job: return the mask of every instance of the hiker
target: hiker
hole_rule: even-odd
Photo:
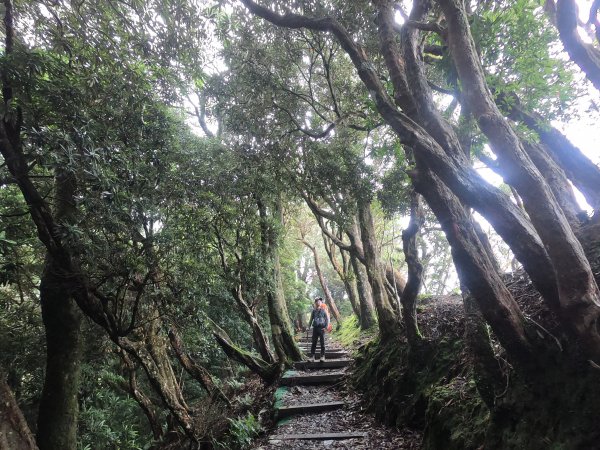
[[[318,338],[320,339],[321,351],[320,361],[323,362],[325,359],[325,345],[324,338],[325,330],[330,326],[330,319],[328,311],[324,307],[323,299],[321,297],[317,297],[314,302],[314,308],[312,311],[308,327],[313,326],[312,344],[310,358],[311,360],[315,361],[315,352]]]

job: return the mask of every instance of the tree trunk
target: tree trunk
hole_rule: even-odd
[[[0,449],[7,450],[37,450],[38,448],[33,435],[17,403],[11,390],[6,381],[6,375],[0,367]]]
[[[40,294],[42,314],[46,337],[46,368],[38,418],[37,441],[41,450],[75,449],[77,445],[77,429],[79,406],[78,399],[81,357],[80,327],[82,318],[80,310],[69,295],[68,281],[60,277],[59,272],[51,257],[47,257],[46,265],[40,284]]]
[[[451,246],[453,258],[461,283],[473,294],[486,320],[492,327],[505,349],[523,365],[527,366],[533,363],[533,347],[526,332],[525,319],[516,302],[500,278],[494,266],[478,237],[470,216],[459,201],[439,179],[431,174],[422,174],[424,164],[417,159],[418,173],[411,173],[415,188],[425,199],[438,218]]]
[[[339,326],[340,322],[340,313],[328,287],[320,266],[320,261],[316,247],[305,241],[302,242],[311,250],[313,254],[316,272],[325,297],[325,301],[331,313]]]
[[[406,286],[406,281],[400,271],[393,266],[391,262],[385,265],[384,274],[384,279],[390,297],[392,306],[398,315],[401,315],[400,308],[400,298]]]
[[[391,337],[398,330],[398,320],[387,294],[382,272],[382,267],[377,246],[373,219],[370,208],[370,203],[363,201],[359,203],[359,220],[362,244],[365,258],[367,274],[372,290],[374,303],[378,318],[379,327],[381,334],[384,339]]]
[[[297,322],[300,329],[300,330],[304,330],[306,327],[305,323],[304,322],[304,317],[303,313],[299,312],[297,314]]]
[[[124,364],[124,368],[128,379],[128,382],[125,389],[138,404],[147,418],[152,431],[154,440],[159,440],[163,435],[163,431],[154,407],[151,401],[140,389],[137,382],[136,368],[131,360],[123,350],[118,351]]]
[[[503,377],[499,362],[494,353],[487,325],[473,297],[469,294],[467,290],[463,288],[463,301],[465,313],[465,338],[471,355],[473,359],[473,366],[475,382],[479,393],[482,399],[491,411],[494,407],[497,393],[501,392],[502,381]]]
[[[275,227],[269,224],[266,206],[259,199],[258,205],[261,222],[261,237],[264,256],[271,273],[271,285],[267,292],[268,308],[274,347],[280,364],[286,364],[287,360],[298,361],[302,360],[302,354],[295,340],[284,295],[282,282],[281,271]],[[272,218],[275,223],[282,223],[282,208],[278,199]]]
[[[420,193],[424,195],[427,181],[432,180],[438,188],[440,180],[466,205],[474,208],[484,216],[508,244],[550,306],[558,310],[563,296],[559,295],[557,271],[547,269],[553,266],[546,249],[528,217],[501,191],[488,183],[471,167],[451,127],[436,112],[422,64],[417,55],[412,59],[399,56],[395,49],[392,3],[388,1],[377,2],[378,7],[382,4],[378,20],[380,31],[384,32],[381,48],[395,89],[402,95],[396,95],[394,100],[399,101],[407,91],[406,80],[410,81],[414,100],[412,104],[402,105],[402,112],[397,108],[380,79],[380,75],[364,50],[338,21],[332,18],[315,19],[295,14],[278,14],[249,0],[241,0],[252,12],[280,26],[333,33],[354,65],[362,82],[369,91],[378,111],[398,136],[402,144],[411,148],[421,159],[420,171],[432,170],[421,175],[428,179]],[[444,228],[453,246],[453,258],[465,283],[476,298],[486,319],[492,324],[495,332],[503,332],[503,344],[513,347],[510,352],[520,355],[521,362],[529,358],[531,346],[525,334],[522,314],[486,259],[481,257],[480,246],[472,235],[459,236],[459,231],[472,232],[462,223],[462,216],[466,216],[466,224],[471,222],[460,205],[456,212],[459,221],[453,220]],[[581,309],[573,308],[563,316],[575,315],[578,324],[571,328],[593,354],[597,335],[593,328],[596,316],[594,296],[582,295]],[[566,270],[561,275],[569,288],[591,293],[589,272],[575,251],[560,264]],[[563,240],[568,233],[559,220],[552,228],[558,228],[557,245],[553,250],[556,257],[558,248],[573,249],[573,239]],[[489,116],[483,116],[467,97],[468,106],[484,131],[492,131],[503,122],[485,123]],[[461,79],[462,86],[470,86],[465,92],[471,96],[480,94],[480,87],[485,81]],[[465,50],[469,51],[467,65],[479,60],[469,41],[468,45],[454,45],[453,55]],[[443,224],[445,210],[443,203],[448,196],[444,194],[440,200],[437,217]],[[428,2],[415,2],[411,15],[420,13],[428,7]],[[405,80],[395,74],[403,71],[402,63],[406,64],[408,75]],[[420,107],[417,117],[409,117],[405,114]],[[460,37],[470,36],[467,29],[454,33]],[[441,4],[445,9],[457,3],[450,0]],[[559,210],[554,200],[545,207]],[[509,167],[519,173],[519,165],[515,164]],[[550,230],[545,230],[545,238],[551,238]],[[544,202],[549,190],[542,190]],[[575,262],[570,270],[566,260]],[[586,322],[581,319],[589,315],[591,320]],[[514,145],[507,145],[505,149],[515,149]],[[430,206],[435,199],[426,198]],[[477,279],[476,274],[480,274],[483,278]],[[412,48],[417,48],[413,39]],[[427,128],[422,128],[415,119]],[[467,27],[465,20],[460,23]]]
[[[480,128],[488,139],[502,166],[510,176],[508,182],[514,186],[523,200],[526,209],[548,253],[558,285],[558,304],[554,305],[563,323],[582,344],[588,356],[600,362],[600,331],[597,324],[600,319],[600,292],[582,248],[557,201],[543,178],[524,150],[522,144],[495,104],[485,81],[485,77],[473,41],[463,3],[458,0],[440,1],[448,26],[448,42],[462,85],[471,87],[465,91],[465,98],[478,121]]]
[[[136,328],[134,335],[136,339],[135,341],[126,337],[115,337],[115,343],[136,361],[143,369],[152,387],[184,432],[192,441],[196,441],[202,437],[197,429],[189,407],[186,403],[171,364],[167,350],[168,346],[167,340],[162,331],[162,323],[158,316],[158,312],[150,308],[139,321],[145,325]]]
[[[80,379],[81,349],[80,331],[82,314],[71,295],[73,287],[70,281],[51,255],[47,253],[44,271],[40,283],[40,302],[46,338],[46,369],[38,416],[37,442],[41,450],[75,449],[77,445],[77,430],[79,407],[78,396]],[[57,221],[68,224],[73,222],[75,214],[74,200],[75,186],[74,176],[58,168],[55,181],[56,191],[56,202],[55,217]]]
[[[340,250],[342,256],[343,264],[343,271],[344,275],[343,280],[346,291],[354,313],[357,317],[360,324],[361,316],[360,303],[358,295],[357,283],[356,278],[352,273],[350,258],[349,252],[347,252]]]
[[[581,38],[578,31],[578,8],[576,0],[557,0],[556,23],[563,44],[570,57],[583,71],[595,87],[600,91],[600,51],[591,44],[584,42]]]
[[[246,366],[253,372],[260,376],[263,380],[269,384],[273,383],[278,377],[283,367],[281,363],[268,364],[263,360],[240,348],[235,345],[225,331],[212,321],[213,330],[213,334],[216,340],[228,357]]]
[[[371,328],[375,323],[375,314],[373,302],[371,295],[372,291],[367,278],[364,273],[359,260],[354,254],[350,254],[351,263],[356,282],[357,289],[360,307],[360,323],[361,329],[365,330]]]
[[[534,142],[532,143],[524,141],[522,146],[540,172],[543,176],[551,191],[562,210],[569,224],[574,231],[578,231],[581,221],[581,217],[582,211],[576,199],[572,188],[565,173],[562,169],[550,156],[547,151],[545,146]]]
[[[337,259],[335,250],[336,246],[327,236],[326,234],[322,232],[322,236],[325,250],[334,269],[343,283],[354,313],[360,320],[360,310],[355,278],[350,275],[350,269],[349,254],[343,250],[340,249],[340,253],[342,258],[342,266]]]
[[[418,328],[416,305],[419,292],[422,284],[423,266],[419,259],[417,244],[417,238],[424,219],[423,211],[420,200],[419,194],[413,191],[411,194],[411,207],[410,222],[407,228],[402,233],[403,249],[408,269],[408,281],[402,293],[401,300],[403,311],[403,318],[406,329],[408,341],[411,346],[418,344],[422,338]]]
[[[168,333],[171,346],[177,358],[183,367],[190,376],[202,385],[202,386],[211,397],[222,401],[228,405],[232,404],[220,388],[215,383],[212,376],[208,370],[199,364],[185,351],[180,336],[172,327]]]
[[[341,236],[337,236],[328,229],[323,219],[326,217],[330,220],[340,220],[322,209],[307,195],[303,195],[304,199],[316,218],[324,236],[330,239],[342,252],[347,251],[350,256],[350,261],[356,282],[359,303],[358,308],[360,312],[359,316],[362,329],[368,329],[374,324],[375,318],[375,312],[372,297],[372,290],[367,278],[359,267],[365,264],[365,257],[360,236],[360,229],[358,223],[358,217],[355,217],[350,227],[347,227],[343,230],[350,240],[350,244],[345,244]],[[338,226],[343,226],[339,222]]]
[[[243,296],[241,286],[238,287],[231,290],[232,294],[241,310],[244,317],[251,328],[253,339],[259,354],[260,354],[262,359],[269,363],[276,361],[270,347],[268,338],[264,332],[254,312]]]
[[[508,115],[513,120],[524,123],[528,128],[536,132],[554,160],[565,172],[569,179],[581,192],[595,211],[600,210],[600,173],[600,169],[582,153],[580,149],[571,143],[568,138],[537,114],[526,112],[518,103],[518,98],[511,98],[511,100],[500,102],[501,109],[506,110]]]

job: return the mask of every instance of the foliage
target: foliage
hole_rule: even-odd
[[[78,449],[122,449],[135,450],[147,448],[152,442],[152,435],[142,414],[137,403],[132,398],[123,395],[123,392],[114,388],[125,381],[113,372],[102,368],[99,374],[95,369],[88,365],[83,367],[83,378],[82,389],[86,394],[81,397],[81,404]]]
[[[250,448],[250,445],[255,437],[263,431],[263,428],[258,419],[252,413],[248,412],[246,416],[232,419],[231,417],[228,420],[230,424],[228,436],[224,441],[215,443],[217,448],[228,449],[238,449],[242,450]]]

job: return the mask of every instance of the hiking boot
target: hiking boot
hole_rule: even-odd
[[[325,360],[325,355],[321,355],[319,362],[320,360],[320,362],[324,362]]]

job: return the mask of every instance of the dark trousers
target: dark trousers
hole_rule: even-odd
[[[315,354],[317,344],[317,340],[320,339],[321,351],[321,355],[322,357],[325,353],[325,344],[324,340],[325,328],[315,327],[313,329],[312,340],[311,355]]]

